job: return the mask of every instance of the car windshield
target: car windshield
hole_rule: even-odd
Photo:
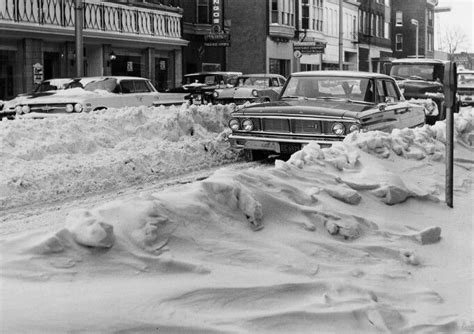
[[[282,99],[287,98],[293,98],[297,97],[321,99],[339,99],[363,102],[374,102],[373,86],[372,82],[369,78],[322,76],[294,76],[289,79],[281,97]]]
[[[236,87],[255,87],[264,88],[269,87],[269,78],[261,77],[239,77],[236,84]]]
[[[218,84],[218,79],[216,75],[194,75],[190,76],[187,76],[185,80],[185,84],[202,83],[200,84],[213,85]]]
[[[473,86],[474,84],[474,72],[470,72],[468,73],[458,73],[458,85],[461,86]]]
[[[393,64],[390,71],[390,75],[396,79],[417,79],[429,81],[434,81],[441,78],[438,67],[434,64],[422,64],[415,63],[411,64]]]

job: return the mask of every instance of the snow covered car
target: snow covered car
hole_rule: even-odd
[[[299,150],[310,141],[315,141],[322,146],[328,146],[337,141],[342,141],[350,132],[376,130],[389,132],[396,128],[410,128],[424,125],[425,117],[425,107],[405,101],[396,82],[392,77],[378,73],[339,71],[313,71],[293,73],[286,83],[278,100],[273,102],[246,106],[232,113],[228,124],[233,133],[228,138],[233,147],[243,149],[247,160],[259,160],[270,154],[289,155]]]
[[[257,102],[269,102],[277,99],[286,80],[283,76],[276,74],[247,74],[237,78],[236,83],[233,88],[216,89],[214,92],[214,102],[216,103],[225,104],[234,103],[238,105],[248,102],[252,103]]]
[[[49,90],[42,93],[36,93],[18,97],[15,102],[15,108],[17,115],[29,114],[29,117],[44,117],[49,114],[88,112],[101,109],[131,107],[136,106],[155,106],[185,103],[184,94],[178,93],[159,93],[148,79],[138,77],[114,76],[106,77],[87,77],[70,80],[65,89],[55,90]]]
[[[466,106],[470,105],[474,106],[474,70],[460,70],[458,73],[458,93],[460,98],[460,102],[462,106]]]
[[[33,93],[29,94],[20,94],[13,99],[8,101],[4,101],[3,107],[0,111],[0,118],[4,118],[13,119],[17,113],[16,107],[21,103],[22,99],[30,99],[34,97],[47,96],[55,93],[53,91],[62,90],[68,88],[69,83],[73,82],[73,78],[58,78],[56,79],[51,79],[42,81],[36,88]]]
[[[215,72],[200,72],[188,74],[184,76],[184,84],[180,87],[175,88],[170,90],[170,92],[176,92],[187,93],[186,98],[192,104],[199,105],[203,103],[214,103],[214,98],[213,94],[216,89],[233,87],[238,76],[242,75],[242,72],[229,72],[217,71]]]

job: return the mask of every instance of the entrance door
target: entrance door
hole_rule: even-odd
[[[155,87],[158,91],[163,92],[167,89],[170,88],[168,82],[168,68],[169,63],[167,58],[155,58]]]
[[[132,56],[122,56],[118,55],[115,60],[112,61],[111,71],[113,76],[132,76],[141,77],[141,68],[140,57]]]
[[[60,59],[60,54],[56,52],[44,52],[44,69],[43,67],[44,75],[44,79],[60,78],[61,76],[60,70],[61,66]]]

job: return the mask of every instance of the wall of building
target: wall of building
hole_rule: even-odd
[[[394,58],[416,57],[416,26],[411,23],[412,18],[418,20],[418,53],[419,57],[430,58],[434,58],[434,25],[435,15],[433,15],[431,26],[428,24],[427,17],[427,9],[433,11],[434,6],[425,0],[413,0],[409,1],[401,0],[392,0],[392,31],[391,38]],[[397,34],[401,34],[403,37],[403,50],[397,50],[395,43]],[[397,11],[403,12],[403,23],[401,26],[396,24],[396,15]],[[431,34],[431,51],[428,47],[428,34]]]
[[[268,19],[268,1],[256,0],[240,0],[238,1],[226,0],[226,19],[229,19],[231,24],[230,30],[231,38],[231,46],[228,50],[227,60],[228,62],[228,70],[233,71],[240,71],[244,73],[265,73],[268,69],[266,58],[268,51],[267,47]]]

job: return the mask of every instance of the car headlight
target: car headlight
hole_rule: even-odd
[[[16,113],[20,114],[22,111],[22,106],[19,105],[15,107],[15,109]]]
[[[237,119],[234,118],[229,121],[229,127],[234,131],[238,131],[240,128],[240,123],[238,119]]]
[[[248,131],[252,131],[254,127],[252,120],[248,119],[247,119],[243,121],[242,126],[243,130]]]
[[[258,97],[258,94],[257,90],[252,90],[252,96],[257,97]]]
[[[25,105],[21,107],[21,111],[26,114],[27,113],[29,113],[31,109],[30,108],[28,105]]]
[[[81,104],[80,103],[76,103],[74,106],[74,111],[77,112],[81,112],[83,108]]]
[[[359,124],[352,124],[349,128],[349,132],[355,132],[360,131],[361,127]]]
[[[66,108],[66,112],[70,113],[74,111],[74,106],[71,104],[67,104],[65,110]]]
[[[341,123],[334,123],[332,126],[332,132],[337,135],[344,135],[345,133],[345,128],[343,124]]]
[[[218,98],[219,97],[219,93],[216,91],[214,91],[213,94],[214,98]]]

